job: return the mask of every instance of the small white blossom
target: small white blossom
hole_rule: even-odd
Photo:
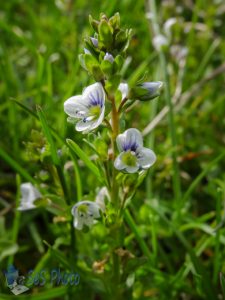
[[[108,60],[111,64],[112,63],[114,62],[114,58],[111,54],[107,52],[104,57],[104,60]]]
[[[164,31],[166,36],[169,38],[171,38],[171,29],[173,25],[177,23],[177,19],[175,18],[171,18],[169,19],[165,22],[163,28],[164,26]]]
[[[91,56],[91,52],[86,48],[84,48],[84,54],[90,54]]]
[[[99,207],[103,210],[101,211],[105,211],[105,203],[106,201],[110,201],[110,196],[107,188],[106,187],[102,187],[99,191],[96,197],[95,203],[99,205]]]
[[[131,128],[127,130],[122,134],[118,135],[116,140],[118,149],[120,152],[114,163],[115,168],[119,170],[123,170],[129,173],[134,173],[142,169],[148,169],[154,164],[156,160],[156,156],[154,152],[150,149],[143,147],[143,141],[141,133],[136,128]]]
[[[86,133],[98,127],[102,122],[104,118],[105,106],[105,93],[101,83],[96,83],[89,86],[84,90],[82,95],[74,96],[65,101],[64,106],[64,110],[69,116],[68,121],[77,121],[75,128],[78,131],[82,131]]]
[[[28,182],[26,183],[21,184],[20,188],[21,190],[21,194],[20,205],[17,209],[22,211],[36,208],[35,204],[34,206],[34,201],[37,199],[42,197],[42,195],[40,193],[31,183]]]
[[[139,98],[144,101],[147,100],[152,99],[160,95],[159,94],[159,93],[162,88],[163,84],[163,82],[159,81],[155,81],[157,82],[144,82],[138,86],[142,88],[142,92]]]
[[[96,219],[100,217],[100,212],[101,208],[97,203],[90,201],[81,201],[76,204],[73,207],[71,211],[71,212],[74,217],[74,227],[79,230],[82,230],[84,225],[88,226],[90,228],[94,223],[94,219]]]
[[[91,37],[90,38],[92,43],[94,47],[98,48],[98,39]]]
[[[129,87],[127,83],[120,83],[118,88],[122,95],[122,100],[123,100],[128,97],[129,91]]]
[[[153,44],[157,51],[158,49],[158,52],[161,48],[169,45],[169,42],[167,37],[161,34],[158,35],[153,38]]]

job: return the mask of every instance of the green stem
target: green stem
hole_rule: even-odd
[[[111,113],[112,119],[112,130],[111,139],[113,155],[113,161],[115,160],[116,154],[116,138],[119,132],[119,120],[118,113],[116,108],[115,99],[113,98],[111,98],[112,108],[112,115]],[[119,189],[116,181],[117,170],[113,167],[112,176],[112,189],[111,191],[112,201],[115,205],[117,209],[119,205],[118,190]]]
[[[177,143],[176,130],[175,126],[174,119],[173,105],[171,97],[170,86],[169,76],[167,67],[166,58],[164,53],[162,49],[159,49],[159,56],[164,78],[165,86],[165,97],[167,104],[169,108],[169,128],[173,150],[172,154],[173,166],[173,188],[177,207],[180,212],[181,206],[181,190],[180,175],[179,166],[177,160]],[[160,30],[157,18],[156,0],[149,0],[149,6],[153,15],[152,21],[153,29],[155,36],[159,35],[160,34]]]
[[[112,143],[113,161],[115,160],[116,154],[116,138],[119,132],[119,115],[116,107],[115,98],[111,96],[110,101],[111,99],[112,109],[111,116],[112,122],[111,143]],[[116,294],[113,293],[116,299],[120,299],[120,291],[119,287],[120,279],[119,277],[120,273],[120,264],[118,255],[114,252],[114,248],[112,253],[113,265],[113,282],[112,291],[116,290]],[[111,200],[112,202],[115,206],[116,211],[119,212],[119,187],[117,183],[116,178],[118,171],[113,167],[112,174],[111,195]],[[116,248],[119,243],[119,238],[118,236],[120,228],[118,225],[114,230],[114,236]],[[117,216],[117,222],[119,222],[119,216]]]
[[[128,98],[124,98],[121,102],[118,109],[118,113],[121,113],[123,106],[125,105],[128,100]]]

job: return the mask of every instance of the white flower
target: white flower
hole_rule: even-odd
[[[177,23],[177,19],[175,18],[171,18],[169,19],[165,22],[163,28],[164,26],[164,31],[166,36],[169,38],[171,38],[171,27],[175,24]]]
[[[104,118],[105,106],[105,93],[101,83],[96,83],[89,86],[84,90],[82,95],[74,96],[65,101],[64,106],[64,110],[69,116],[68,121],[77,121],[75,128],[78,131],[82,131],[85,133],[90,131],[98,127],[102,122]]]
[[[84,48],[84,54],[90,54],[91,56],[91,52],[86,48]]]
[[[104,57],[104,60],[108,60],[111,64],[112,63],[114,62],[114,58],[111,54],[107,52]]]
[[[153,38],[153,44],[157,51],[158,49],[158,52],[161,48],[169,45],[169,42],[167,37],[161,34],[158,35]]]
[[[84,225],[91,227],[93,224],[95,219],[100,217],[100,212],[99,212],[101,209],[99,205],[94,202],[90,201],[81,201],[74,205],[71,211],[71,212],[74,217],[74,227],[79,230],[82,230]]]
[[[118,88],[122,95],[122,100],[123,100],[128,97],[129,91],[129,87],[127,83],[120,83]]]
[[[92,43],[94,47],[98,48],[98,39],[91,37],[90,38]]]
[[[141,133],[135,128],[127,129],[123,134],[118,135],[116,140],[118,149],[121,152],[116,159],[114,163],[115,168],[119,170],[123,170],[129,173],[134,173],[141,169],[147,169],[151,167],[154,163],[156,161],[156,157],[155,153],[151,150],[147,148],[143,147],[143,141]]]
[[[42,195],[40,193],[31,183],[28,182],[26,183],[21,184],[20,188],[21,190],[21,195],[22,197],[20,201],[20,205],[17,209],[22,211],[36,208],[35,204],[34,206],[34,201],[37,199],[42,197]]]
[[[110,196],[107,188],[106,187],[102,187],[99,191],[96,197],[95,203],[99,205],[99,207],[103,210],[101,211],[105,211],[105,201],[110,201]]]

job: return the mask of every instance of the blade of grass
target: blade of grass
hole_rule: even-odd
[[[139,244],[139,245],[143,252],[146,256],[152,263],[152,256],[150,251],[148,247],[142,237],[139,231],[138,227],[135,223],[128,209],[125,209],[124,214],[125,221],[126,221],[128,225],[134,234]]]
[[[194,82],[198,82],[196,81],[199,80],[206,69],[207,65],[210,60],[211,57],[220,44],[221,41],[219,39],[215,39],[211,45],[210,45],[203,58],[196,73],[194,77]]]
[[[17,239],[19,230],[20,220],[20,211],[16,210],[15,211],[15,216],[13,221],[12,234],[12,242],[16,244],[17,243]],[[16,196],[16,207],[20,206],[19,205],[20,197],[20,190],[21,180],[19,175],[17,175],[16,178],[17,193]],[[14,255],[13,255],[9,257],[8,261],[8,265],[12,265],[14,260]]]
[[[60,161],[59,157],[57,153],[57,149],[54,142],[48,125],[47,122],[46,118],[43,111],[42,110],[40,106],[37,106],[37,114],[41,123],[44,134],[50,146],[50,150],[53,163],[56,166],[60,166]]]
[[[48,125],[45,115],[40,106],[37,106],[37,113],[42,126],[43,131],[46,138],[50,146],[50,150],[53,163],[56,167],[59,178],[64,194],[65,198],[67,203],[70,204],[70,200],[68,191],[65,178],[64,175],[59,157],[57,151],[57,149],[51,134],[51,130],[49,126]]]
[[[225,279],[223,274],[221,272],[220,274],[220,281],[222,290],[223,298],[225,300]]]
[[[221,230],[217,230],[216,232],[215,243],[215,248],[213,266],[213,281],[215,285],[217,283],[220,265],[221,256],[220,251],[221,246],[220,241]],[[216,211],[216,217],[217,227],[221,222],[221,215],[223,196],[223,192],[220,188],[217,192],[217,196]]]
[[[39,253],[43,254],[44,252],[44,248],[43,244],[42,239],[38,231],[36,224],[34,222],[30,222],[28,226],[31,236],[33,239],[34,243],[36,246],[39,252]]]
[[[15,160],[6,153],[3,149],[4,148],[0,148],[0,157],[18,173],[27,181],[33,183],[31,184],[35,184],[35,181],[31,175],[27,172],[25,168],[24,168]]]
[[[167,105],[169,108],[169,130],[171,138],[172,146],[173,150],[172,154],[173,166],[173,189],[175,198],[175,202],[177,210],[178,216],[180,215],[181,205],[181,191],[180,174],[179,167],[177,159],[177,142],[176,129],[174,119],[173,105],[171,97],[170,86],[169,74],[168,73],[167,64],[165,55],[162,49],[160,47],[159,53],[159,57],[164,78],[165,86],[165,97]],[[151,11],[153,17],[151,18],[152,22],[153,29],[155,36],[159,36],[160,34],[160,29],[157,16],[156,1],[154,0],[150,0],[148,1],[149,11]]]
[[[212,300],[216,299],[217,296],[213,286],[212,283],[211,279],[208,274],[205,268],[198,257],[196,255],[194,251],[192,246],[190,245],[188,241],[184,236],[175,226],[161,211],[158,207],[154,206],[151,206],[152,210],[159,215],[162,220],[169,226],[187,251],[189,255],[197,273],[202,277],[202,281],[203,291],[205,294],[205,299]]]
[[[79,170],[78,165],[76,159],[73,154],[73,153],[70,152],[74,167],[75,177],[76,189],[78,202],[81,198],[82,200],[82,184]]]
[[[70,139],[67,139],[66,141],[68,146],[70,150],[71,151],[77,155],[85,164],[97,177],[100,182],[104,181],[103,180],[99,171],[95,164],[90,160],[88,156],[75,142]]]
[[[188,200],[191,194],[197,186],[202,179],[216,163],[218,163],[225,155],[225,151],[219,155],[210,163],[209,163],[207,167],[203,169],[203,170],[196,178],[191,184],[186,192],[183,197],[183,199],[182,201],[184,205]]]

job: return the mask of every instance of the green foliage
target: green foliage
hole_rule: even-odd
[[[167,1],[157,2],[156,13],[148,6],[156,1],[117,1],[27,1],[16,0],[2,2],[0,10],[1,43],[0,48],[0,164],[0,299],[10,299],[14,297],[5,283],[3,272],[12,262],[23,276],[32,268],[36,274],[45,268],[49,272],[58,266],[65,271],[75,270],[81,277],[79,286],[73,287],[52,285],[49,280],[45,286],[31,287],[28,294],[19,295],[19,299],[120,299],[151,299],[155,300],[178,299],[225,299],[224,276],[225,272],[224,205],[225,194],[224,125],[224,57],[225,53],[223,1],[211,1],[206,5],[204,1],[181,2]],[[121,122],[121,131],[129,127],[143,129],[145,147],[152,147],[157,155],[157,163],[150,171],[130,176],[121,173],[115,177],[127,199],[122,224],[117,224],[117,214],[114,207],[107,205],[107,217],[102,213],[98,223],[87,233],[76,231],[72,226],[71,206],[82,200],[94,200],[100,186],[111,186],[110,175],[113,169],[106,164],[112,162],[108,145],[109,137],[106,126],[100,136],[89,136],[84,140],[82,135],[74,130],[74,125],[68,124],[63,109],[64,100],[73,95],[83,94],[81,89],[94,81],[106,81],[105,88],[110,96],[116,96],[116,103],[120,104],[121,94],[117,89],[121,80],[128,82],[130,89],[137,93],[121,109],[124,118]],[[22,212],[15,210],[20,204],[20,182],[30,182],[40,189],[43,197],[35,201],[39,209]],[[158,100],[140,103],[143,90],[139,87],[142,82],[161,80],[165,85]],[[168,45],[158,50],[153,46],[156,26],[168,41]],[[173,16],[177,21],[168,29],[164,23]],[[172,102],[173,124],[167,114],[168,108]],[[107,51],[112,55],[115,61],[104,60]],[[110,114],[111,104],[107,101],[106,116]],[[90,37],[98,39],[98,48],[94,45]],[[175,145],[170,139],[174,132],[176,139]],[[178,162],[179,168],[173,163],[172,156]],[[91,53],[83,53],[84,47]],[[119,289],[123,296],[116,294]],[[121,267],[116,272],[116,265]]]

